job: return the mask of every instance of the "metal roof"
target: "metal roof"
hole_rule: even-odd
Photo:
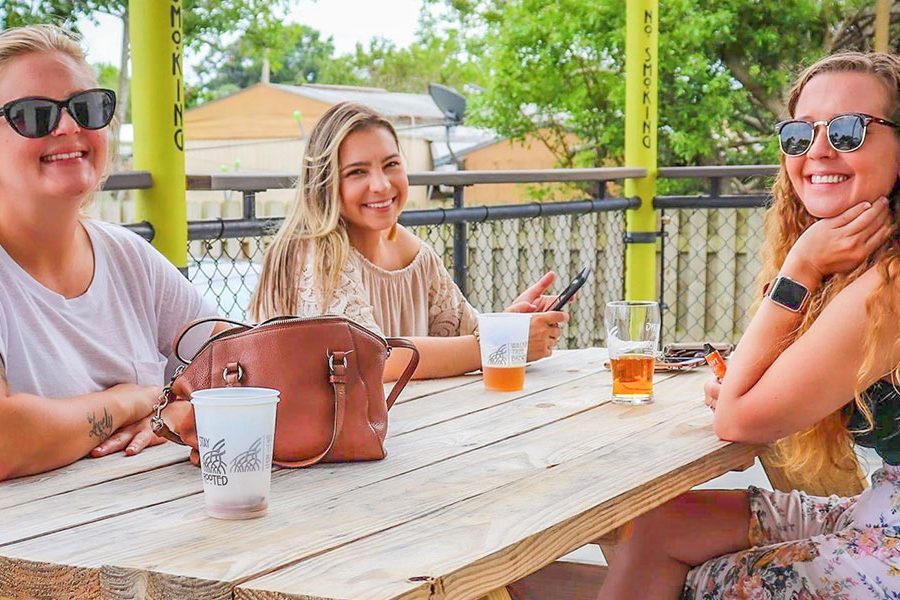
[[[417,122],[428,121],[439,123],[443,122],[444,116],[428,94],[420,94],[392,92],[379,88],[313,84],[299,86],[279,84],[269,84],[274,87],[315,100],[332,105],[344,101],[351,101],[369,106],[390,119],[409,119]]]

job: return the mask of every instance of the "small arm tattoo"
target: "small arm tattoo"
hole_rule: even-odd
[[[113,421],[112,417],[104,406],[103,411],[103,416],[99,419],[94,412],[87,415],[87,420],[91,427],[89,434],[90,437],[95,437],[102,441],[106,440],[112,433],[113,429]]]

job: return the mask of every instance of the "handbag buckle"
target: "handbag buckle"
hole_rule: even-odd
[[[241,364],[238,362],[236,363],[231,363],[227,364],[223,370],[222,376],[223,380],[227,385],[231,385],[232,382],[229,379],[229,374],[236,375],[236,382],[240,382],[243,378],[244,374]]]
[[[329,372],[334,373],[335,364],[334,359],[334,354],[329,351],[327,353]],[[354,351],[349,349],[348,351],[342,353],[342,362],[341,366],[346,369],[348,365],[347,356]]]

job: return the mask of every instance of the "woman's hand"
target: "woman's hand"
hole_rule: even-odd
[[[135,455],[148,447],[165,443],[167,439],[157,436],[152,432],[150,424],[150,416],[121,428],[114,433],[106,440],[91,451],[90,455],[95,458],[101,457],[124,449],[124,455],[129,456]]]
[[[134,384],[121,384],[112,387],[107,391],[114,394],[131,409],[131,418],[90,452],[91,457],[101,457],[124,449],[126,455],[135,455],[147,447],[163,443],[166,440],[151,433],[149,416],[162,390],[161,386],[142,386]]]
[[[721,388],[721,383],[714,379],[713,379],[706,382],[704,386],[704,396],[705,394],[704,403],[713,411],[715,411],[717,402]]]
[[[553,271],[549,271],[514,300],[513,304],[507,308],[505,312],[534,313],[530,325],[527,361],[531,362],[551,355],[561,335],[561,325],[569,320],[569,315],[565,312],[547,310],[557,301],[557,296],[543,294],[557,278]]]
[[[561,325],[569,320],[569,315],[561,311],[550,311],[533,313],[530,324],[528,345],[527,360],[529,362],[550,356],[561,335]],[[506,312],[533,312],[523,307],[519,307],[514,304]]]
[[[858,266],[885,241],[895,225],[886,198],[882,197],[871,204],[867,202],[854,205],[839,215],[826,219],[821,219],[809,227],[800,237],[791,249],[785,261],[792,269],[798,268],[821,279],[837,273],[849,272]]]
[[[569,314],[559,311],[551,311],[533,314],[530,325],[527,361],[531,362],[551,355],[561,336],[561,325],[569,320]]]
[[[199,442],[197,436],[195,415],[192,404],[187,401],[170,402],[164,412],[164,418],[174,432],[181,436],[182,440],[191,447],[190,458],[190,462],[196,466],[200,466],[198,447]]]
[[[546,290],[553,284],[556,278],[556,274],[552,271],[548,271],[538,280],[528,288],[514,300],[512,305],[506,308],[506,312],[543,312],[548,310],[557,300],[557,296],[545,294]]]

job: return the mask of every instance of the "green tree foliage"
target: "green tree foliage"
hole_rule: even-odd
[[[467,59],[458,38],[447,36],[423,36],[406,48],[398,48],[393,42],[380,38],[372,39],[367,47],[357,44],[354,54],[333,60],[321,74],[321,82],[374,86],[401,92],[425,93],[428,84],[434,82],[461,89],[465,85],[481,85],[484,74],[476,63]]]
[[[768,162],[777,158],[770,125],[785,113],[783,101],[787,87],[799,67],[838,49],[871,49],[873,3],[865,0],[669,0],[660,3],[659,80],[660,133],[659,138],[660,165]],[[564,166],[621,163],[624,154],[625,42],[625,12],[622,0],[427,0],[433,17],[422,22],[437,35],[456,37],[470,56],[476,56],[489,75],[484,80],[485,93],[473,98],[474,121],[515,139],[538,133]],[[895,7],[891,39],[896,46],[900,37],[900,8]]]
[[[224,50],[213,54],[213,58],[197,69],[202,83],[189,98],[190,104],[213,99],[253,85],[261,80],[264,61],[269,61],[270,83],[300,84],[319,81],[321,72],[331,67],[334,46],[330,38],[323,39],[318,31],[303,25],[280,23],[270,29],[270,35],[263,48],[255,46],[259,41],[242,37],[228,45]]]

